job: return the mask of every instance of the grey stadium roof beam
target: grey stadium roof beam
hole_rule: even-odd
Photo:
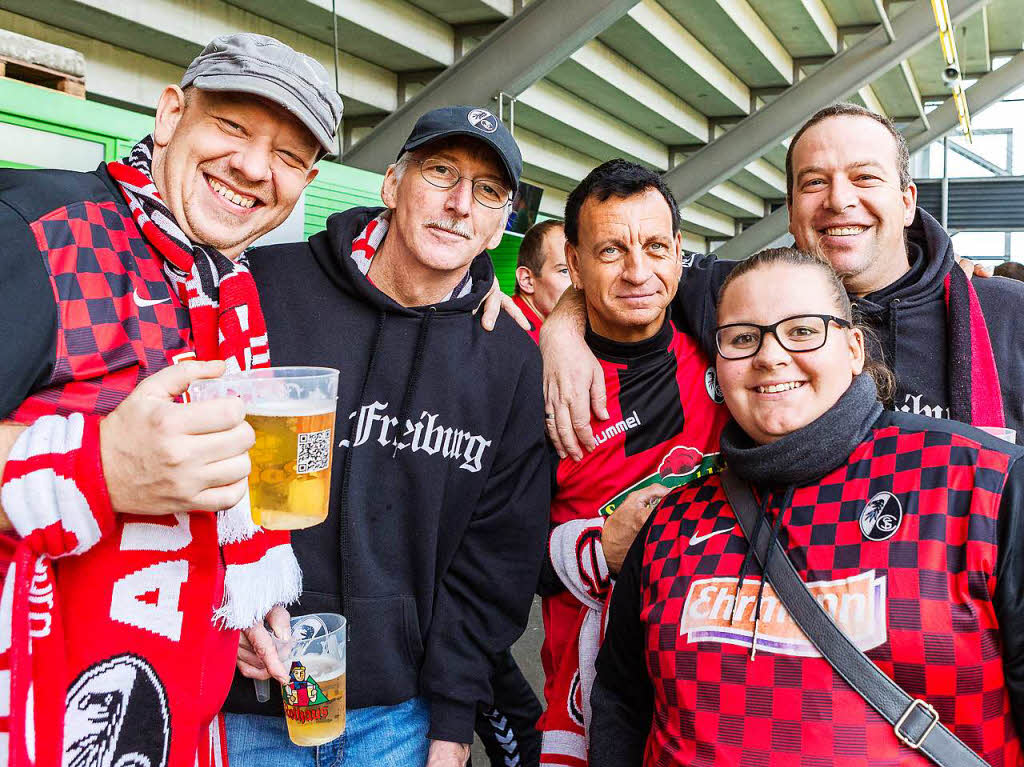
[[[896,41],[888,43],[885,30],[879,26],[858,43],[834,57],[816,72],[784,92],[770,104],[743,120],[721,137],[696,152],[683,163],[665,174],[666,181],[682,205],[692,202],[713,186],[737,172],[753,157],[759,156],[794,132],[807,117],[837,99],[860,89],[875,78],[937,36],[937,29],[930,5],[921,1],[892,21]],[[958,22],[985,5],[988,0],[949,0],[952,21]]]
[[[977,114],[1019,86],[1024,79],[1024,51],[999,68],[985,75],[965,90],[968,106],[972,114]],[[788,210],[782,207],[727,242],[714,252],[720,258],[737,260],[745,258],[786,234],[788,230]],[[952,97],[928,114],[930,126],[926,128],[920,119],[906,126],[903,130],[912,153],[955,129],[959,123]]]
[[[344,154],[343,163],[380,173],[391,162],[419,116],[430,109],[458,103],[489,105],[499,92],[517,96],[543,77],[580,47],[617,20],[635,4],[637,0],[534,0],[485,39],[469,53],[439,75],[413,97],[382,121],[371,134],[356,144]]]

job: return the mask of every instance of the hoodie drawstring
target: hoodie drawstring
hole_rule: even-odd
[[[411,371],[407,380],[398,418],[398,426],[392,458],[397,456],[399,435],[408,419],[408,411],[421,374],[429,328],[432,320],[436,313],[436,307],[430,306],[427,311],[422,317],[418,331]]]
[[[885,361],[891,371],[895,372],[898,368],[897,365],[898,323],[900,299],[896,298],[889,302],[889,345],[891,353],[889,359]]]
[[[771,526],[771,533],[761,579],[758,589],[753,618],[754,628],[752,638],[750,656],[752,661],[756,656],[756,647],[759,631],[759,624],[764,588],[767,581],[767,571],[785,514],[792,502],[796,487],[788,487],[777,515]],[[734,622],[737,607],[740,603],[743,584],[753,556],[755,544],[763,524],[767,518],[773,496],[766,494],[760,506],[760,511],[751,539],[748,543],[748,549],[741,564],[733,606],[730,618],[730,625]]]
[[[759,622],[764,588],[768,579],[767,572],[769,564],[774,552],[775,546],[784,516],[789,508],[795,491],[794,486],[787,489],[777,516],[772,528],[763,570],[762,579],[758,591],[754,616],[754,628],[751,647],[751,661],[756,657],[756,646],[759,630]]]
[[[730,616],[730,625],[733,624],[737,607],[740,601],[740,596],[749,566],[754,554],[754,548],[753,541],[757,539],[762,525],[766,517],[767,511],[767,497],[760,505],[758,517],[752,536],[752,540],[748,542],[748,549],[742,561],[739,575],[733,607]]]

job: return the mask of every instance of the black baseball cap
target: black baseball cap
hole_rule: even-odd
[[[520,150],[512,135],[501,121],[488,110],[471,106],[462,105],[433,109],[419,118],[407,140],[399,152],[398,156],[434,141],[453,136],[467,136],[483,142],[492,148],[498,155],[512,183],[513,191],[517,188],[522,170],[522,158]]]

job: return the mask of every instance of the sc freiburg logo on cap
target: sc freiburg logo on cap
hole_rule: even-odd
[[[483,109],[473,109],[468,116],[468,120],[472,126],[486,133],[492,133],[496,131],[497,127],[497,118],[487,110]]]

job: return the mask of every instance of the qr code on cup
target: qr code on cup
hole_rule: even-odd
[[[331,438],[332,430],[328,429],[320,431],[303,433],[298,433],[296,468],[296,474],[309,473],[324,470],[328,468],[330,461]]]

